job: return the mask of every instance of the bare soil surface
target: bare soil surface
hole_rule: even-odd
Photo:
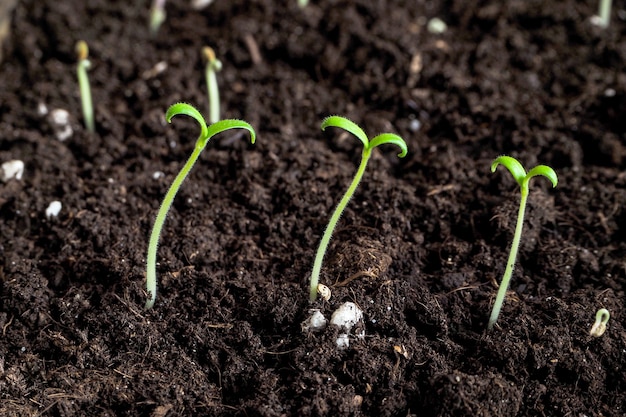
[[[166,2],[167,19],[154,38],[147,29],[148,3],[117,0],[20,0],[14,11],[0,71],[0,162],[18,159],[25,163],[24,177],[0,183],[0,416],[626,416],[626,239],[626,29],[624,4],[617,4],[607,31],[590,24],[596,1],[320,1],[300,10],[295,1],[219,1],[200,11],[184,0]],[[163,113],[173,102],[186,101],[206,112],[207,103],[201,49],[212,45],[224,65],[219,77],[224,118],[244,118],[259,134],[254,146],[243,133],[232,131],[212,140],[178,194],[165,225],[158,254],[159,292],[154,310],[144,311],[146,240],[164,193],[194,147],[199,128],[185,116],[166,124]],[[315,252],[328,218],[355,173],[361,151],[361,142],[335,129],[321,132],[320,121],[329,114],[345,115],[370,133],[395,132],[407,140],[410,154],[400,160],[392,146],[376,150],[359,189],[342,217],[323,266],[322,281],[333,289],[330,301],[309,302],[307,284]],[[518,185],[504,168],[489,172],[491,161],[500,154],[514,155],[527,167],[550,164],[560,177],[555,189],[543,178],[532,179],[524,233],[511,288],[496,328],[488,333],[485,327],[509,251],[519,200]],[[97,131],[92,135],[83,128],[75,69],[74,44],[81,38],[89,42]],[[301,329],[314,307],[329,319],[335,308],[349,300],[363,309],[363,318],[349,334],[349,348],[336,347],[341,330],[333,326],[317,332]],[[588,335],[597,309],[605,307],[612,313],[607,332],[598,339]],[[446,33],[430,34],[426,22],[436,16],[449,24]],[[56,109],[68,110],[70,134],[52,120]],[[46,217],[46,209],[54,199],[63,203],[58,217]]]

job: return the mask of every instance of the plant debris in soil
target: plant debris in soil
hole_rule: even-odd
[[[448,416],[622,416],[626,414],[626,338],[624,313],[626,273],[626,28],[624,4],[615,4],[608,30],[589,23],[598,5],[590,1],[435,2],[327,0],[299,8],[296,1],[218,1],[198,11],[185,0],[166,2],[167,19],[154,37],[148,31],[149,3],[114,0],[20,0],[14,9],[0,71],[0,162],[24,161],[23,177],[0,182],[0,414],[4,416]],[[168,125],[163,116],[168,106],[182,100],[206,111],[207,102],[201,49],[210,45],[224,64],[218,76],[224,118],[242,118],[253,125],[258,135],[254,146],[232,131],[212,140],[176,197],[161,238],[157,268],[159,291],[154,310],[144,311],[146,242],[160,201],[194,145],[198,132],[194,121],[181,118]],[[332,289],[332,298],[308,303],[308,277],[325,224],[359,164],[360,143],[347,135],[318,129],[322,119],[332,113],[347,116],[369,132],[394,132],[405,138],[410,152],[402,161],[389,148],[376,149],[362,183],[340,221],[323,265],[321,281]],[[557,189],[537,180],[531,190],[517,266],[496,328],[487,333],[486,324],[507,257],[519,199],[513,178],[489,173],[490,162],[501,153],[514,156],[526,166],[549,164],[560,175]],[[96,134],[83,128],[75,69],[74,44],[82,38],[89,44]],[[363,313],[350,330],[329,324],[318,330],[304,329],[314,308],[329,321],[334,310],[350,301]],[[588,334],[599,308],[611,311],[607,331],[597,339]],[[426,25],[436,16],[448,24],[445,33],[429,33]],[[53,201],[62,203],[57,215],[45,215]]]

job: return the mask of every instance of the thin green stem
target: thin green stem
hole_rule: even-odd
[[[321,240],[314,263],[310,283],[310,299],[312,303],[317,297],[317,289],[322,263],[334,230],[343,212],[358,186],[363,176],[368,161],[371,154],[371,149],[365,148],[362,154],[362,159],[360,165],[354,178],[348,189],[340,201],[332,215]]]
[[[183,182],[208,142],[201,144],[197,143],[190,157],[176,177],[165,196],[157,214],[153,228],[150,236],[147,257],[147,263],[146,286],[149,297],[145,305],[145,309],[149,309],[153,307],[156,297],[157,288],[156,279],[156,258],[159,239],[163,225],[173,201]]]
[[[151,35],[154,36],[156,35],[161,25],[166,19],[165,4],[165,0],[153,0],[153,2],[150,11],[150,20],[149,24]]]
[[[167,111],[165,117],[168,122],[176,115],[186,115],[196,120],[200,126],[201,132],[196,142],[193,152],[177,176],[167,192],[158,212],[149,240],[146,265],[146,287],[149,297],[145,305],[145,309],[149,309],[153,307],[155,301],[157,289],[156,278],[156,258],[159,239],[164,222],[174,199],[181,185],[210,139],[217,134],[233,128],[242,128],[248,130],[250,134],[252,143],[255,143],[256,134],[251,125],[244,121],[232,119],[219,121],[207,127],[205,120],[199,111],[191,105],[184,103],[177,103],[170,106]]]
[[[206,67],[205,71],[206,75],[207,92],[209,101],[209,123],[215,123],[220,120],[220,99],[219,90],[216,73],[222,69],[222,62],[216,58],[214,50],[209,47],[204,47],[202,52],[206,63]]]
[[[207,70],[207,85],[209,100],[209,122],[212,123],[219,121],[220,117],[220,101],[216,73],[214,70]]]
[[[600,0],[599,7],[599,19],[600,17],[599,25],[603,28],[608,28],[610,21],[610,16],[612,4],[612,0]]]
[[[90,132],[95,132],[95,127],[94,123],[92,97],[89,80],[87,72],[91,65],[88,59],[88,49],[87,44],[83,41],[79,41],[76,46],[78,56],[77,71],[77,76],[79,84],[83,117],[85,125]]]
[[[500,311],[507,292],[514,268],[521,238],[525,213],[525,209],[528,195],[528,183],[527,180],[521,188],[521,197],[516,226],[509,256],[505,270],[496,298],[488,324],[487,329],[491,330],[499,317]]]

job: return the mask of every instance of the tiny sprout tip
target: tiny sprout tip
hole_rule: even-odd
[[[80,40],[76,43],[76,47],[75,47],[77,55],[78,60],[84,60],[88,58],[89,52],[88,46],[86,42],[84,40]]]
[[[610,314],[608,310],[604,308],[598,310],[595,317],[595,321],[590,331],[590,336],[599,337],[603,335],[606,330],[608,322],[610,318]]]

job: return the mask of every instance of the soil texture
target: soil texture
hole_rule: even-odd
[[[186,0],[166,2],[167,19],[154,37],[148,30],[149,3],[114,0],[19,0],[14,10],[0,68],[0,163],[20,159],[25,165],[23,177],[0,182],[0,416],[520,416],[626,416],[626,225],[626,11],[623,3],[615,4],[608,30],[590,24],[597,1],[481,1],[323,0],[299,9],[296,0],[220,0],[198,11]],[[211,45],[224,65],[218,76],[223,117],[246,119],[257,131],[254,146],[244,132],[229,131],[211,141],[181,188],[165,224],[158,253],[159,290],[154,310],[144,311],[146,241],[162,198],[194,146],[199,126],[184,116],[165,122],[167,106],[183,100],[206,112],[208,106],[201,48]],[[322,119],[330,114],[346,115],[371,135],[390,131],[405,138],[410,153],[400,160],[393,145],[376,148],[360,186],[339,223],[324,262],[321,280],[333,291],[330,300],[308,301],[308,281],[316,249],[329,217],[356,171],[363,144],[340,129],[319,130]],[[523,237],[510,289],[495,330],[485,329],[507,258],[519,202],[519,187],[504,167],[490,173],[491,161],[501,154],[517,157],[526,168],[548,163],[560,177],[556,189],[542,177],[532,179]],[[83,128],[74,47],[79,38],[89,43],[96,133]],[[327,319],[348,300],[362,310],[363,316],[348,333],[346,347],[346,330],[332,325],[314,332],[306,324],[315,308]],[[606,333],[597,339],[588,333],[599,308],[612,312]],[[436,16],[448,25],[444,33],[429,32],[427,23]],[[62,202],[58,216],[45,214],[52,201]]]

